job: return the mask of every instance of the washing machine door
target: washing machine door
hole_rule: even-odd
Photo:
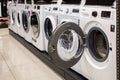
[[[87,37],[87,47],[93,59],[94,59],[98,62],[103,62],[107,59],[109,54],[109,50],[111,50],[110,46],[109,48],[109,43],[108,38],[106,34],[103,30],[98,27],[92,27],[89,31]]]
[[[45,20],[44,26],[44,30],[46,38],[46,39],[50,40],[48,39],[50,38],[52,34],[54,29],[55,29],[56,24],[54,18],[52,17],[47,17]]]
[[[15,11],[12,11],[12,15],[10,20],[11,20],[12,25],[16,24],[15,23],[15,18],[14,14],[15,16]]]
[[[36,43],[36,38],[38,38],[40,33],[40,21],[39,16],[36,12],[32,12],[32,14],[30,20],[31,24],[31,28],[33,32],[32,38]]]
[[[59,67],[64,69],[65,68],[69,68],[76,64],[80,59],[83,53],[84,47],[85,37],[83,32],[81,28],[76,24],[72,22],[67,22],[69,23],[64,23],[55,29],[55,30],[49,41],[48,48],[48,52],[51,58],[51,60],[53,63]]]
[[[29,32],[28,21],[28,16],[27,12],[23,12],[22,15],[22,22],[24,31],[27,33]]]
[[[17,16],[17,24],[19,28],[20,26],[20,13],[18,11]]]

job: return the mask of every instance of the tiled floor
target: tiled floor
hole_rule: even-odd
[[[56,73],[52,70],[46,65],[36,57],[27,49],[11,36],[9,35],[7,27],[6,29],[0,29],[0,80],[63,80],[63,78],[61,77]]]

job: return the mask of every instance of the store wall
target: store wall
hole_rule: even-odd
[[[0,17],[7,17],[7,0],[0,0],[1,4],[0,7],[1,5],[0,10],[0,15],[1,13]]]

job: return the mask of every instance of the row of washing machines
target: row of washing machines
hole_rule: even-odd
[[[7,5],[8,11],[10,24],[9,25],[9,29],[11,30],[22,37],[27,41],[32,44],[37,48],[42,51],[44,51],[48,52],[52,62],[59,67],[63,69],[69,68],[91,80],[116,80],[117,75],[116,70],[116,13],[115,0],[16,0],[18,1],[14,0],[12,1],[8,1],[8,7]]]

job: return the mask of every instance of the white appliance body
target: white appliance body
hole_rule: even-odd
[[[16,16],[16,24],[18,28],[18,35],[19,35],[24,38],[25,38],[25,33],[22,22],[22,14],[25,9],[25,4],[17,3],[16,6],[18,10]]]
[[[61,1],[59,0],[54,0],[50,2],[52,4],[50,4],[43,0],[44,1],[33,2],[34,4],[33,3],[33,8],[32,12],[35,12],[37,18],[36,18],[38,22],[37,26],[36,27],[36,31],[35,30],[35,27],[33,26],[34,29],[32,29],[32,44],[38,48],[39,50],[43,51],[47,51],[48,39],[48,37],[47,39],[45,32],[46,34],[45,27],[45,20],[48,19],[50,20],[52,24],[51,24],[53,28],[56,27],[56,20],[55,22],[57,15],[58,12],[55,10],[56,11],[52,10],[52,8],[57,7],[59,6],[56,4],[60,4]],[[38,32],[37,33],[37,35],[35,35],[35,32]],[[49,27],[48,24],[47,27]]]
[[[7,6],[8,12],[7,10],[9,22],[8,28],[11,30],[14,30],[12,29],[13,27],[12,28],[13,22],[12,17],[13,5],[14,3],[12,1],[8,1]]]
[[[24,35],[24,39],[30,43],[32,43],[32,37],[31,39],[32,31],[32,30],[30,26],[30,19],[31,15],[32,5],[30,4],[25,4],[25,10],[22,11],[22,24],[24,32],[23,31]]]
[[[81,25],[80,25],[85,34],[87,35],[88,39],[87,43],[87,47],[85,47],[83,55],[80,60],[76,65],[72,67],[72,69],[88,78],[90,80],[116,80],[116,47],[116,15],[116,10],[114,8],[108,7],[100,7],[86,6],[80,9],[81,12],[80,15],[80,21]],[[94,42],[90,40],[91,37],[91,40],[93,36],[90,35],[94,35],[94,37],[95,37],[94,33],[98,39],[96,39],[96,42],[98,40],[99,43],[95,43],[94,44],[95,40],[93,38]],[[101,34],[104,38],[103,42],[99,42],[99,41],[102,37],[98,36]],[[96,47],[93,48],[93,45],[96,45]],[[104,52],[104,50],[101,50],[103,49],[105,49],[106,52]],[[98,51],[99,52],[94,52],[94,50]],[[102,44],[97,46],[96,44],[100,44]],[[94,16],[94,13],[97,13],[97,15],[95,14]],[[100,47],[102,49],[99,51]],[[98,32],[100,34],[96,34]],[[103,45],[104,43],[104,47]],[[107,15],[104,15],[105,14]],[[102,46],[102,48],[101,47]]]
[[[31,29],[32,33],[31,35],[32,43],[33,45],[40,50],[42,51],[46,50],[44,49],[44,45],[43,41],[44,43],[43,32],[42,28],[43,26],[43,21],[42,23],[43,19],[43,6],[42,5],[38,5],[34,4],[33,9],[31,11],[31,16],[30,21],[31,23],[30,22],[31,26],[32,31]]]
[[[112,6],[88,6],[90,5],[80,6],[80,7],[76,5],[76,7],[73,5],[62,5],[60,9],[60,12],[58,18],[61,25],[57,28],[49,42],[49,49],[48,51],[52,59],[53,63],[62,68],[70,68],[77,72],[78,73],[86,77],[87,79],[92,80],[116,80],[116,9],[111,7]],[[76,35],[76,33],[78,34],[80,35]],[[79,31],[77,30],[78,28],[79,30]],[[80,52],[80,53],[77,52],[81,51]],[[73,30],[72,28],[73,26]],[[81,35],[82,33],[82,37]],[[83,35],[84,33],[84,37]]]
[[[10,3],[9,1],[7,6],[9,17],[8,15],[9,21],[9,30],[10,28],[13,32],[17,33],[17,28],[15,22],[16,10],[15,3],[12,1],[10,1]]]
[[[52,33],[59,24],[58,20],[59,10],[59,5],[55,4],[50,4],[52,5],[45,5],[44,8],[43,14],[44,12],[43,16],[44,14],[43,25],[43,29],[42,27],[44,38],[44,42],[43,42],[45,47],[45,51],[48,52],[48,42],[52,34]]]

